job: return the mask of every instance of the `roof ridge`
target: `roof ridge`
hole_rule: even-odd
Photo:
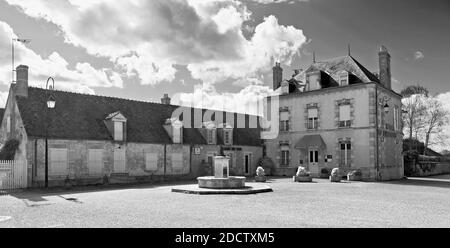
[[[140,103],[154,104],[159,105],[167,105],[158,102],[148,101],[132,99],[124,98],[113,96],[108,96],[97,94],[83,93],[71,91],[57,89],[53,89],[50,91],[65,93],[77,95],[93,97],[99,97],[109,99],[118,100],[122,100]],[[41,90],[46,90],[46,89],[39,87],[29,86],[29,88]],[[172,104],[166,106],[173,106],[178,107],[178,105],[170,105]]]
[[[95,94],[83,93],[76,92],[63,90],[53,89],[52,91],[71,94],[84,96],[95,97],[99,97],[107,99],[116,100],[121,100],[138,103],[151,104],[160,106],[181,107],[189,108],[194,109],[198,109],[204,111],[220,111],[226,113],[230,113],[237,114],[260,117],[259,115],[238,112],[234,111],[230,111],[215,109],[205,108],[201,108],[189,106],[177,105],[169,104],[165,104],[157,102],[146,101],[140,100],[123,98],[112,96],[108,96]],[[41,90],[47,90],[45,89],[40,87],[30,86],[29,87],[29,88]]]

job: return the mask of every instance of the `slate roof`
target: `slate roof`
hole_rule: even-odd
[[[49,95],[47,90],[33,87],[29,87],[27,98],[19,96],[16,97],[20,113],[28,136],[35,137],[47,137],[55,139],[98,140],[114,140],[103,121],[112,113],[119,111],[127,118],[127,142],[159,144],[172,144],[172,141],[164,128],[165,121],[170,118],[173,112],[178,106],[144,102],[117,98],[58,91],[52,91],[52,95],[56,101],[55,109],[48,110],[46,104]],[[244,128],[246,129],[234,129],[234,145],[261,146],[260,129]],[[192,128],[185,128],[183,134],[183,140],[185,144],[207,144],[205,140],[198,129]],[[48,128],[46,134],[46,124]]]
[[[357,81],[364,82],[362,83],[375,82],[380,83],[379,79],[365,67],[359,63],[356,59],[349,55],[339,57],[320,62],[313,63],[310,67],[295,77],[296,81],[301,81],[302,77],[307,73],[317,71],[321,71],[325,72],[329,75],[334,75],[339,72],[343,70],[348,71],[350,74],[355,76]]]

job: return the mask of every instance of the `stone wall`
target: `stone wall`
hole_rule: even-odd
[[[420,162],[415,164],[411,163],[407,165],[411,168],[412,168],[412,172],[410,176],[424,177],[431,176],[447,174],[450,174],[450,162]]]
[[[106,177],[112,183],[124,183],[147,182],[166,180],[191,180],[211,173],[204,162],[207,161],[207,156],[211,154],[219,154],[220,146],[209,145],[203,146],[151,144],[135,143],[119,143],[108,141],[53,140],[49,140],[48,144],[49,150],[49,186],[62,186],[67,177],[76,185],[103,184]],[[30,175],[31,186],[42,187],[45,181],[45,139],[31,139],[27,144],[27,159],[29,166],[33,169]],[[62,173],[55,174],[52,170],[51,159],[53,149],[67,149],[67,169]],[[102,166],[101,171],[93,172],[93,167],[89,163],[89,150],[102,151]],[[252,164],[251,173],[256,170],[258,160],[262,155],[262,147],[240,147],[243,153],[251,152],[254,157]],[[125,150],[125,171],[116,171],[114,159],[114,151]],[[242,176],[243,157],[236,156],[238,162],[235,173]],[[151,163],[148,169],[146,161],[150,156],[156,163]],[[176,163],[173,159],[179,160],[180,154],[182,158],[182,163]],[[195,148],[200,148],[200,154],[196,154]]]

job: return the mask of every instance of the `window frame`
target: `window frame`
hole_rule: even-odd
[[[340,159],[339,163],[340,167],[347,168],[351,168],[352,163],[351,162],[351,155],[353,147],[351,142],[350,141],[347,141],[343,142],[339,142],[340,150],[339,148],[340,154]],[[344,146],[344,150],[343,148]]]
[[[338,76],[339,79],[338,80],[339,86],[348,86],[349,84],[349,73],[347,71],[343,71],[339,73]],[[342,83],[344,80],[345,84]]]
[[[339,110],[339,128],[348,128],[352,126],[351,108],[352,107],[350,103],[345,102],[345,103],[339,105],[338,112]],[[344,119],[342,115],[342,111],[343,112],[341,108],[345,108],[343,107],[348,108],[348,119]]]
[[[318,125],[319,117],[318,112],[319,112],[317,107],[312,107],[308,108],[308,127],[306,127],[310,130],[314,130],[318,129]],[[310,112],[310,110],[316,110],[316,117],[311,117]]]
[[[124,141],[124,129],[125,125],[124,122],[120,121],[113,121],[114,129],[114,140],[117,141]],[[121,130],[117,130],[119,129],[117,125],[120,125],[121,129],[120,127]],[[117,134],[121,133],[120,134],[120,135]]]

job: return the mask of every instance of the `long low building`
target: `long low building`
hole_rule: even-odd
[[[212,175],[213,171],[212,161],[214,156],[223,153],[230,157],[230,174],[251,176],[255,173],[258,161],[263,157],[263,150],[259,127],[250,128],[250,122],[257,117],[247,115],[209,110],[202,110],[171,105],[168,96],[163,97],[162,104],[36,88],[28,86],[28,67],[22,65],[17,68],[17,83],[11,85],[0,131],[2,144],[13,139],[18,140],[20,144],[15,156],[16,160],[26,160],[28,165],[28,187],[41,187],[45,185],[46,177],[49,186],[63,185],[67,179],[78,185],[95,184],[102,183],[106,180],[111,183],[127,183],[141,181],[150,181],[166,179],[192,179],[199,176]],[[202,116],[209,112],[210,121],[198,121],[198,112]],[[181,113],[179,120],[172,117],[177,111]],[[185,125],[188,119],[192,125]]]

